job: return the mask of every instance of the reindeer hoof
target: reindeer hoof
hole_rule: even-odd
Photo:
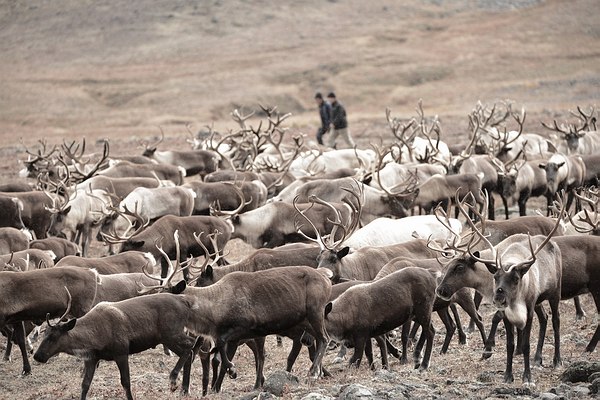
[[[484,350],[484,353],[483,351],[481,360],[488,359],[492,356],[493,352],[490,350]]]
[[[21,374],[23,376],[27,376],[31,374],[31,369],[25,369],[27,370],[23,370]]]
[[[230,367],[228,370],[228,376],[232,379],[236,379],[237,377],[237,373],[234,367]]]

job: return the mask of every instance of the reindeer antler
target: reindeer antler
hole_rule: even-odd
[[[67,302],[67,306],[65,311],[59,319],[59,322],[63,320],[69,313],[71,309],[72,301],[72,297],[70,293],[70,292],[66,286],[64,286],[65,289],[67,293],[68,298]],[[48,326],[52,327],[55,326],[50,323],[50,313],[46,313],[46,321],[48,325]]]

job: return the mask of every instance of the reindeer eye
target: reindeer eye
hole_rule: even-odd
[[[459,264],[456,266],[456,270],[460,272],[464,270],[464,266],[463,264]]]

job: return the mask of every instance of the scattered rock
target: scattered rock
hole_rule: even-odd
[[[371,399],[375,396],[372,390],[362,385],[358,384],[350,384],[343,389],[338,398],[340,400],[354,400]]]
[[[596,372],[600,372],[600,362],[594,362],[581,361],[571,364],[561,375],[561,380],[564,382],[587,382],[590,375]]]
[[[596,378],[591,384],[589,388],[591,394],[596,394],[600,393],[600,377],[598,378]]]
[[[494,389],[493,393],[498,395],[521,396],[532,396],[533,394],[532,390],[528,387],[513,387],[507,386],[505,387],[498,387]]]
[[[278,398],[274,395],[268,392],[254,392],[243,396],[238,400],[274,400]]]
[[[375,380],[380,381],[391,382],[396,380],[397,376],[397,374],[391,371],[383,369],[379,369],[381,370],[376,371],[374,375],[375,375]]]
[[[572,389],[570,385],[564,383],[554,388],[550,389],[550,392],[559,396],[562,396],[567,394],[571,392]]]
[[[477,380],[485,383],[494,382],[495,374],[494,372],[488,371],[484,371],[477,376]]]
[[[559,398],[559,396],[553,393],[547,392],[546,393],[542,393],[539,398],[541,400],[554,400]]]
[[[595,380],[599,378],[600,378],[600,372],[596,372],[592,374],[588,377],[588,382],[592,383]]]
[[[333,397],[328,396],[318,393],[310,393],[301,398],[301,400],[333,400]]]
[[[582,385],[580,385],[573,388],[572,389],[570,398],[584,398],[590,395],[590,389],[586,386]]]
[[[285,371],[276,371],[267,377],[263,386],[264,390],[277,396],[281,396],[285,393],[289,392],[291,388],[299,385],[299,378]]]

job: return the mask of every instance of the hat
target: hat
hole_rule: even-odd
[[[327,96],[329,98],[336,98],[336,96],[334,92],[330,92]]]
[[[319,92],[318,91],[315,95],[315,99],[323,99],[323,97],[321,93]]]

